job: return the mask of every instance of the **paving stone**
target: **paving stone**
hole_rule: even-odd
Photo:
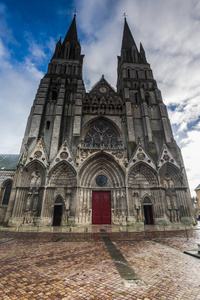
[[[79,234],[72,237],[67,237],[58,242],[59,234],[51,233],[41,233],[37,241],[33,233],[21,234],[16,239],[12,232],[0,232],[0,255],[1,259],[0,278],[0,299],[70,299],[109,299],[113,300],[124,299],[150,299],[167,299],[196,300],[200,299],[200,281],[199,276],[200,260],[186,255],[182,251],[197,248],[195,241],[200,239],[200,230],[191,230],[188,241],[184,232],[167,232],[167,237],[163,239],[163,233],[149,233],[146,239],[143,233],[138,240],[138,234],[131,233],[127,238],[124,234],[110,233],[109,237],[117,248],[139,276],[139,280],[131,284],[126,285],[119,274],[111,257],[100,235],[88,235],[85,240]]]

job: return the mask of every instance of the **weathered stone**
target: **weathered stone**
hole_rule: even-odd
[[[11,219],[13,224],[27,224],[38,225],[39,220],[44,225],[59,225],[71,222],[86,223],[126,224],[128,222],[144,222],[151,224],[158,222],[178,222],[185,218],[192,219],[193,215],[186,175],[181,154],[174,140],[166,108],[159,91],[150,66],[147,62],[144,49],[139,52],[125,20],[121,55],[118,59],[118,69],[117,92],[110,86],[103,75],[90,92],[86,92],[82,78],[82,70],[83,58],[80,45],[76,33],[75,17],[69,31],[63,43],[59,42],[48,68],[48,74],[41,81],[28,122],[18,165],[14,176],[14,170],[10,172],[0,171],[0,204],[2,203],[8,182],[13,181],[13,185],[8,206],[0,206],[0,221],[6,223]]]

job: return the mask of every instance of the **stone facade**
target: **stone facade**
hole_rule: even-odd
[[[28,120],[17,169],[15,173],[12,190],[6,215],[3,221],[15,224],[31,224],[58,225],[73,222],[81,224],[97,224],[101,223],[122,224],[144,221],[149,224],[161,221],[179,222],[183,218],[193,218],[193,213],[187,179],[180,150],[174,139],[166,108],[142,46],[138,50],[125,18],[121,54],[118,58],[118,67],[117,92],[112,88],[103,76],[90,92],[86,92],[82,76],[83,57],[77,35],[75,15],[71,25],[63,43],[60,39],[56,46],[55,52],[49,64],[48,71],[40,83]]]
[[[196,216],[198,219],[199,221],[200,219],[200,184],[195,188],[196,196]]]

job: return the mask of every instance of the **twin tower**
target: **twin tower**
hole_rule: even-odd
[[[83,56],[77,34],[76,21],[75,15],[64,41],[60,39],[56,45],[55,52],[49,64],[47,73],[41,81],[29,116],[18,163],[13,180],[11,193],[5,214],[4,223],[9,222],[13,224],[34,224],[60,226],[68,223],[87,224],[124,224],[144,221],[148,224],[167,222],[178,222],[193,216],[189,190],[181,152],[174,139],[167,111],[142,45],[138,49],[125,18],[121,50],[121,54],[118,58],[117,79],[117,90],[112,89],[103,75],[90,92],[86,92],[82,76]]]

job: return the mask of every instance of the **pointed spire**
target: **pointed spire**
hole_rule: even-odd
[[[74,17],[68,31],[62,44],[61,43],[61,37],[56,46],[55,52],[52,58],[71,59],[80,59],[81,55],[81,49],[80,44],[78,38],[76,24],[76,14],[74,14]]]
[[[77,43],[79,44],[77,32],[76,23],[76,14],[74,14],[74,17],[70,27],[63,42],[63,44],[66,44],[66,42],[72,42],[73,40],[73,43]]]
[[[134,40],[131,32],[129,28],[128,24],[126,20],[126,18],[124,18],[124,29],[123,33],[122,44],[121,51],[123,59],[127,61],[131,61],[135,60],[135,59],[138,55],[138,51],[136,44]],[[137,54],[137,55],[133,55],[132,51],[135,51]]]
[[[135,46],[137,50],[137,47],[134,40],[131,32],[129,28],[128,24],[126,20],[126,18],[124,18],[124,29],[123,34],[122,45],[121,50],[125,49],[126,50],[131,49],[133,45],[134,46]]]
[[[60,38],[56,45],[54,54],[52,58],[58,58],[60,54],[61,46],[61,36]]]
[[[147,62],[146,57],[145,51],[142,45],[142,43],[140,43],[140,54],[142,61],[143,62]]]

